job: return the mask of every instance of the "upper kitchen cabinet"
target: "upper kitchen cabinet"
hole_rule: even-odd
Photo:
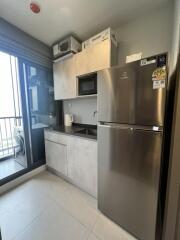
[[[107,40],[99,44],[96,44],[88,49],[89,51],[89,71],[92,72],[104,69],[105,68],[110,67],[111,63],[111,59],[110,61],[111,55],[111,41]]]
[[[76,73],[75,60],[75,56],[73,56],[68,58],[67,58],[53,64],[54,83],[55,99],[56,100],[64,99],[68,99],[75,98],[76,96]]]
[[[75,59],[76,63],[76,75],[78,76],[93,72],[95,72],[111,66],[117,64],[117,57],[116,59],[117,53],[117,48],[111,43],[113,42],[108,39],[104,41],[96,44],[94,44],[88,47],[81,52],[77,54],[76,55]]]
[[[86,50],[84,50],[75,55],[75,64],[76,72],[76,76],[78,76],[89,73],[89,52],[86,48]]]
[[[108,68],[116,64],[117,64],[117,47],[111,40],[107,39],[100,42],[92,45],[88,47],[82,51],[76,54],[71,57],[61,60],[55,63],[53,67],[54,77],[54,82],[55,100],[77,98],[77,77],[83,75],[98,71],[103,69]]]

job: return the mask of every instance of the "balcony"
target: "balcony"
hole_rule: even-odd
[[[24,141],[23,128],[22,117],[20,116],[16,117],[12,116],[14,117],[0,117],[0,179],[2,179],[23,169],[26,167],[25,148]]]

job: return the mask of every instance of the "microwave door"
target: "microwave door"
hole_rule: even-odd
[[[92,74],[94,75],[90,75],[81,77],[78,78],[78,95],[86,95],[97,94],[97,76],[96,74]]]

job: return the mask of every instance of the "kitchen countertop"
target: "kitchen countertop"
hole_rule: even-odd
[[[70,135],[77,136],[85,138],[97,140],[97,136],[89,134],[83,133],[78,132],[78,131],[82,131],[88,128],[89,129],[97,129],[97,127],[92,125],[88,125],[78,124],[80,125],[71,126],[73,127],[61,126],[55,126],[53,127],[45,128],[45,130],[58,132]]]

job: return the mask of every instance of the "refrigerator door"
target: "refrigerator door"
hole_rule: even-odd
[[[137,238],[143,240],[155,240],[158,199],[158,195],[160,172],[161,153],[162,145],[162,131],[153,131],[148,128],[144,129],[140,127],[134,129],[132,126],[112,124],[113,125],[102,125],[98,126],[98,207],[102,213],[106,215]]]
[[[98,73],[98,120],[108,122],[123,123],[145,125],[163,126],[165,103],[166,88],[165,87],[154,89],[152,77],[153,73],[157,68],[156,62],[142,67],[140,61],[128,64],[123,67],[116,67],[108,69],[103,70]]]

